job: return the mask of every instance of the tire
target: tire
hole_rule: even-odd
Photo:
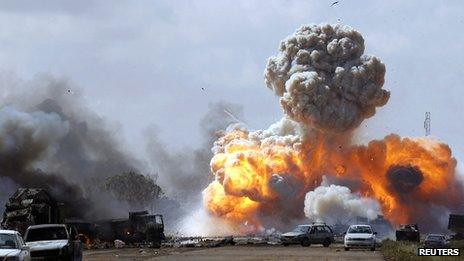
[[[323,243],[323,247],[329,247],[331,243],[331,241],[328,237],[327,239],[325,239]]]
[[[283,243],[282,245],[286,247],[290,246],[289,245],[289,243]]]
[[[344,249],[345,251],[349,251],[351,249],[349,247],[345,247]]]
[[[304,247],[309,247],[310,245],[310,240],[308,238],[304,238],[301,242],[301,245]]]

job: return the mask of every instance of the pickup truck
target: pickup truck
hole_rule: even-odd
[[[43,225],[35,225],[28,228],[25,234],[25,241],[30,250],[31,260],[82,260],[82,244],[77,236],[76,230],[73,228],[68,229],[64,224],[45,224]]]

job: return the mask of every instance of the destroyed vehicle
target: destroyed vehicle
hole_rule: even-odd
[[[82,260],[82,244],[78,238],[76,230],[72,228],[68,230],[68,228],[63,224],[46,224],[42,225],[36,225],[28,228],[25,235],[25,240],[26,244],[30,249],[30,254],[32,259],[41,260]]]
[[[449,217],[448,229],[456,233],[453,237],[453,240],[460,240],[464,239],[464,215],[450,214]]]
[[[164,223],[162,215],[152,215],[148,214],[148,211],[142,211],[138,212],[129,212],[129,219],[113,219],[115,220],[97,222],[97,236],[105,241],[121,240],[129,244],[140,243],[144,243],[157,248],[161,247],[161,242],[165,239],[164,230]]]
[[[376,237],[377,233],[374,231],[370,225],[351,225],[345,234],[344,241],[344,245],[345,251],[349,251],[351,247],[352,248],[370,248],[371,251],[374,251],[376,247]]]
[[[5,260],[9,261],[13,260],[22,261],[26,261],[30,260],[30,256],[29,249],[25,244],[21,236],[17,231],[9,230],[0,230],[0,260]]]
[[[334,241],[334,233],[330,227],[323,223],[313,223],[315,224],[301,225],[297,226],[294,230],[283,234],[281,236],[282,245],[287,246],[291,244],[300,244],[303,246],[309,246],[312,244],[321,244],[325,247],[329,247]]]
[[[405,225],[401,225],[399,229],[397,230],[396,231],[396,240],[399,241],[404,241],[419,242],[420,240],[420,234],[419,229],[417,224],[407,224]]]
[[[59,223],[63,223],[63,205],[56,202],[54,198],[43,189],[29,188],[19,188],[13,195],[6,204],[1,225],[4,228],[18,231],[23,235],[27,228],[32,225],[42,224]]]

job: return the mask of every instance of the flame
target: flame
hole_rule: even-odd
[[[303,217],[303,203],[305,194],[319,186],[324,175],[336,180],[347,180],[354,181],[359,185],[350,189],[355,192],[374,198],[379,202],[386,219],[396,225],[415,221],[416,216],[425,206],[434,205],[443,206],[450,209],[458,205],[462,195],[458,188],[449,185],[454,184],[456,161],[452,156],[450,148],[445,144],[435,140],[426,138],[402,138],[392,134],[381,140],[372,141],[366,145],[346,145],[347,137],[327,137],[327,135],[316,135],[298,143],[265,142],[252,137],[246,130],[233,130],[216,141],[225,148],[211,159],[211,169],[216,179],[204,190],[204,205],[211,214],[222,218],[237,228],[243,228],[244,224],[252,230],[263,229],[263,221],[268,217],[277,220],[294,219]],[[388,175],[390,168],[399,166],[417,169],[421,182],[406,192],[398,190]],[[292,181],[288,190],[291,196],[286,197],[273,186],[275,175]]]

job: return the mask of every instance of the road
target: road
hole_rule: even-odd
[[[219,260],[223,261],[230,260],[236,261],[261,260],[358,260],[384,260],[380,251],[354,250],[344,251],[341,245],[326,248],[315,246],[310,247],[292,246],[288,247],[278,246],[229,246],[213,248],[166,248],[159,250],[121,249],[84,251],[84,260],[90,260],[94,261],[103,260],[199,260]]]

